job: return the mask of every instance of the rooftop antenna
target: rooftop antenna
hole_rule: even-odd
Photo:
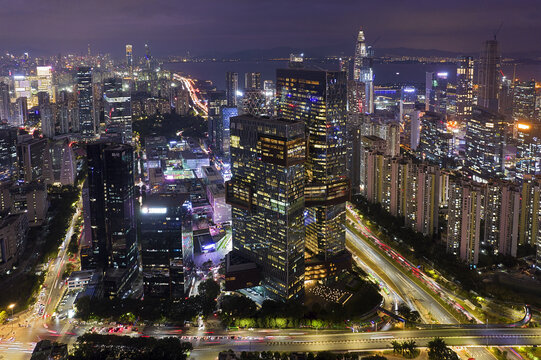
[[[495,32],[494,33],[494,40],[496,40],[498,34],[502,28],[503,26],[503,22],[501,22],[499,26]]]

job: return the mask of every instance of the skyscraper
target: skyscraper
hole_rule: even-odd
[[[426,111],[436,112],[445,115],[447,114],[448,101],[447,97],[448,83],[448,72],[440,72],[436,73],[432,72],[426,72],[426,84],[425,107]]]
[[[374,92],[373,83],[374,77],[372,65],[373,60],[372,49],[366,45],[364,32],[361,28],[358,34],[355,51],[353,73],[353,80],[364,83],[365,87],[365,99],[363,113],[374,113]]]
[[[10,118],[10,103],[9,84],[2,82],[0,82],[0,120],[9,122]]]
[[[457,87],[456,91],[457,97],[457,117],[459,121],[463,122],[468,120],[472,114],[473,104],[473,88],[474,66],[474,61],[472,57],[468,56],[464,56],[459,58],[457,65]]]
[[[520,82],[516,82],[513,89],[513,119],[519,121],[535,121],[536,92],[535,85],[535,80],[530,81]]]
[[[131,97],[129,93],[122,90],[122,79],[116,78],[111,78],[104,81],[104,91],[103,98],[106,136],[107,135],[117,136],[121,142],[131,144],[133,140],[131,106]]]
[[[479,86],[477,104],[494,112],[498,112],[499,108],[498,98],[500,78],[500,52],[498,42],[494,39],[485,42],[480,55],[478,84]]]
[[[244,90],[251,89],[261,89],[261,73],[259,72],[247,72],[249,73],[245,73],[245,85]]]
[[[106,295],[112,297],[121,295],[127,291],[137,272],[138,266],[136,223],[135,222],[135,203],[133,161],[133,149],[130,145],[99,142],[87,145],[89,202],[90,228],[92,235],[92,245],[96,266],[105,272],[104,285]]]
[[[238,73],[234,72],[227,72],[226,75],[226,94],[227,106],[229,107],[233,107],[237,106],[238,79]]]
[[[93,138],[96,134],[96,130],[93,117],[93,102],[92,79],[92,69],[89,67],[79,67],[77,71],[77,90],[79,114],[79,129],[82,137],[86,139]]]
[[[142,260],[144,293],[145,297],[174,298],[184,297],[186,287],[189,288],[190,282],[185,280],[182,241],[184,231],[192,231],[191,212],[188,194],[153,194],[147,196],[141,210],[140,222],[141,244],[141,256]]]
[[[231,145],[232,179],[226,183],[226,200],[232,206],[233,252],[255,263],[260,268],[262,276],[262,284],[268,296],[285,301],[302,298],[304,294],[304,183],[304,164],[305,150],[304,125],[301,121],[295,120],[260,118],[245,115],[231,118]]]
[[[479,107],[474,107],[471,118],[468,122],[465,138],[466,146],[466,163],[468,171],[475,176],[485,179],[496,177],[500,177],[504,175],[504,165],[503,150],[505,146],[507,135],[507,123],[504,117],[496,113],[491,112]]]
[[[208,113],[208,134],[209,144],[212,150],[218,155],[222,154],[223,148],[223,125],[221,113],[222,107],[226,106],[228,102],[225,91],[210,91],[206,94]]]
[[[345,73],[302,69],[277,69],[277,80],[278,116],[291,120],[301,120],[306,125],[307,157],[305,165],[305,197],[306,253],[308,258],[312,257],[329,261],[345,251],[345,202],[349,198],[350,186],[346,166],[347,141],[346,136],[346,104],[347,82]]]
[[[133,66],[133,49],[132,45],[128,44],[125,46],[126,60],[126,64],[128,68],[130,71],[130,73]]]

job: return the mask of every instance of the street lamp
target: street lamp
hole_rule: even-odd
[[[11,316],[12,320],[11,318],[12,326],[12,331],[13,333],[13,328],[14,324],[13,326],[14,316],[14,308],[16,304],[14,303],[13,303],[8,306],[8,309],[11,309],[12,317]]]

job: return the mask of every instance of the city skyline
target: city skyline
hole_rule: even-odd
[[[0,11],[4,16],[0,38],[4,51],[21,52],[27,51],[41,56],[62,53],[87,53],[88,45],[96,52],[122,55],[126,44],[133,44],[134,55],[142,56],[145,43],[151,44],[153,52],[157,56],[192,54],[200,56],[222,54],[251,49],[269,49],[280,47],[307,49],[326,48],[332,53],[352,53],[351,45],[359,28],[359,24],[363,24],[369,45],[377,41],[377,48],[433,49],[463,53],[478,53],[481,42],[492,37],[502,25],[497,37],[503,45],[504,53],[535,53],[530,44],[535,43],[535,35],[541,31],[541,26],[536,20],[541,13],[534,0],[516,0],[510,8],[508,1],[457,1],[445,5],[424,0],[411,3],[392,1],[384,4],[359,2],[351,0],[343,2],[339,6],[319,0],[310,2],[309,12],[303,1],[292,6],[283,1],[254,4],[245,0],[226,3],[214,1],[203,4],[171,1],[167,0],[149,3],[141,1],[117,1],[112,3],[99,0],[88,4],[56,1],[44,5],[34,0],[29,0],[4,5]],[[242,21],[234,21],[241,12],[251,14]],[[16,24],[26,23],[24,28]],[[234,42],[226,41],[233,38]]]

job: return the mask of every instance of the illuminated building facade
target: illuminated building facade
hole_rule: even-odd
[[[259,72],[247,72],[249,73],[245,73],[245,88],[244,86],[245,91],[249,89],[262,89],[261,82],[261,73]]]
[[[498,96],[500,85],[500,62],[501,64],[499,45],[496,39],[486,41],[481,52],[478,71],[478,98],[477,105],[485,108],[493,112],[498,112],[499,108]]]
[[[79,67],[77,70],[77,90],[78,102],[79,124],[79,129],[83,138],[93,138],[96,134],[96,129],[93,117],[93,104],[92,81],[92,69],[89,67]]]
[[[484,188],[480,185],[464,179],[453,178],[450,180],[447,231],[447,251],[457,256],[471,266],[478,264],[480,243],[481,219],[482,200]]]
[[[238,85],[238,73],[234,72],[226,72],[226,106],[231,107],[236,107],[237,105],[237,94],[239,90]]]
[[[226,200],[232,207],[233,252],[254,263],[260,268],[262,275],[262,284],[267,296],[285,301],[304,298],[304,248],[304,189],[305,133],[303,121],[278,118],[258,118],[246,115],[231,118],[231,157],[232,179],[226,183]]]
[[[169,298],[183,298],[189,287],[189,281],[185,281],[185,271],[183,249],[183,232],[192,231],[191,214],[191,205],[188,194],[163,194],[151,194],[147,196],[141,209],[140,222],[140,231],[141,257],[143,272],[143,288],[145,297]]]
[[[119,78],[112,78],[104,80],[104,91],[103,98],[105,125],[106,136],[117,136],[121,142],[131,144],[133,141],[132,122],[131,103],[131,97],[129,93],[124,91],[122,87],[122,80]]]
[[[355,50],[353,69],[353,80],[364,84],[365,88],[364,94],[365,98],[363,113],[374,113],[374,87],[373,83],[374,81],[373,64],[372,66],[373,56],[371,47],[366,45],[364,31],[360,28],[358,35]]]
[[[504,117],[496,113],[491,112],[479,107],[474,107],[471,119],[468,122],[465,138],[466,146],[466,164],[468,171],[474,175],[484,179],[499,177],[504,176],[503,149],[505,145],[507,136],[507,123]]]
[[[442,114],[446,115],[449,103],[448,92],[449,83],[448,78],[448,72],[440,72],[436,73],[432,72],[426,72],[426,88],[425,101],[426,111],[436,112]]]
[[[223,125],[221,109],[226,106],[228,102],[226,92],[222,91],[209,91],[206,96],[208,109],[208,133],[209,145],[214,152],[219,155],[223,153],[223,134],[224,130]]]
[[[541,177],[528,175],[522,181],[519,231],[518,240],[519,245],[527,244],[539,247],[541,244],[541,230],[540,226],[541,218]]]
[[[306,254],[307,258],[317,257],[326,261],[345,252],[345,204],[350,192],[350,184],[347,174],[346,162],[347,144],[346,134],[347,96],[346,73],[300,69],[277,69],[277,78],[278,116],[291,120],[302,121],[306,126],[307,156],[305,166],[305,194]]]
[[[440,113],[430,112],[425,112],[420,119],[421,123],[420,139],[419,144],[416,150],[420,158],[427,159],[436,163],[441,167],[448,167],[453,156],[453,134],[448,130],[447,123],[444,116]]]
[[[521,121],[515,123],[517,140],[516,147],[515,171],[517,179],[523,179],[528,175],[537,175],[541,174],[541,123]]]
[[[473,90],[474,68],[474,61],[472,56],[464,56],[459,58],[457,63],[456,96],[457,97],[456,102],[457,109],[456,111],[457,119],[462,122],[467,121],[471,116],[473,108]]]
[[[133,47],[131,44],[127,44],[125,47],[126,64],[131,73],[131,71],[133,67]]]
[[[135,278],[138,270],[138,262],[137,239],[135,217],[135,202],[133,149],[130,145],[99,142],[87,145],[89,210],[88,209],[92,243],[93,262],[97,267],[105,272],[104,283],[106,295],[110,297],[120,296],[129,290],[131,281]]]
[[[254,116],[271,115],[271,110],[267,106],[267,101],[264,90],[259,89],[255,88],[251,88],[245,90],[242,97],[240,109],[240,114],[242,115],[246,114]]]
[[[536,92],[535,85],[535,80],[523,82],[518,82],[514,84],[513,91],[513,119],[520,121],[535,121]]]
[[[493,252],[496,253],[516,257],[519,232],[519,223],[521,192],[519,187],[510,182],[496,180],[488,183],[486,189],[484,215],[484,222],[485,226],[484,233],[484,241],[491,247]]]

